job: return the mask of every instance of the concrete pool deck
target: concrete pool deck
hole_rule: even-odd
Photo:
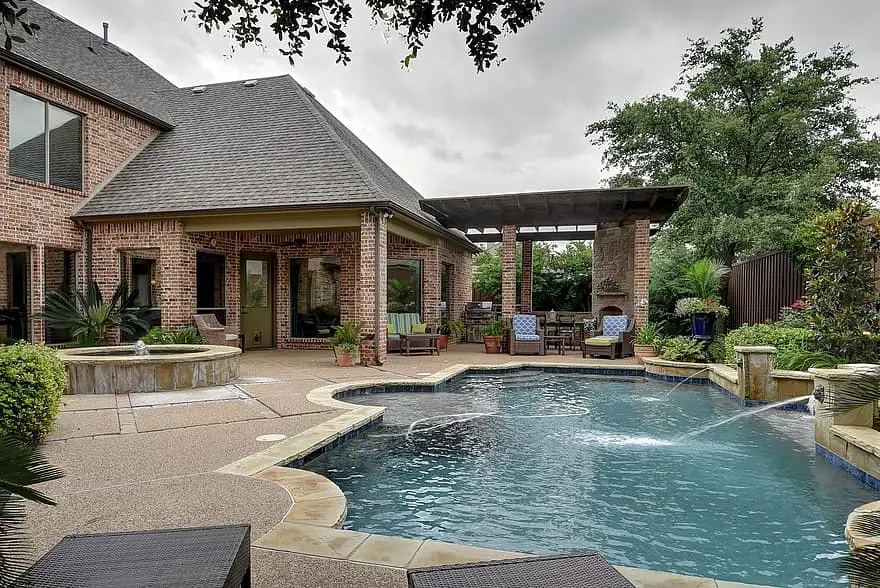
[[[256,586],[289,586],[294,577],[298,586],[330,587],[357,586],[404,588],[405,568],[520,555],[472,547],[344,531],[332,528],[343,518],[345,506],[339,489],[326,479],[288,468],[278,468],[254,456],[270,454],[271,460],[286,458],[294,439],[318,442],[327,434],[330,420],[353,426],[369,413],[354,415],[337,401],[322,402],[335,387],[363,381],[383,383],[437,378],[456,365],[494,365],[520,363],[633,366],[633,360],[583,360],[577,351],[564,356],[522,357],[484,354],[477,345],[458,345],[436,357],[391,357],[382,368],[336,368],[330,352],[253,351],[241,356],[241,378],[231,385],[191,391],[137,394],[65,396],[57,430],[42,449],[50,462],[66,471],[66,478],[45,484],[43,490],[58,501],[58,507],[30,505],[30,525],[36,554],[42,554],[67,534],[240,523],[252,524],[254,580]],[[741,584],[627,568],[620,569],[639,588],[732,588]],[[289,438],[279,443],[258,441],[258,436],[280,434]],[[234,465],[251,462],[250,470],[235,471]]]

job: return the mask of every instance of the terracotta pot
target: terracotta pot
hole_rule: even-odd
[[[653,345],[649,344],[634,344],[633,346],[635,358],[639,364],[643,364],[643,358],[648,357],[656,357],[657,355]]]
[[[442,333],[439,337],[439,348],[442,352],[443,351],[448,349],[449,341],[449,336],[447,335],[442,335]]]
[[[357,363],[359,363],[359,357],[354,356],[346,351],[340,348],[334,349],[336,361],[336,365],[340,367],[353,367]]]
[[[494,336],[483,336],[483,340],[485,348],[486,353],[493,353],[495,354],[500,353],[500,342],[498,337]]]

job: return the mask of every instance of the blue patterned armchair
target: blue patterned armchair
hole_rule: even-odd
[[[623,357],[631,345],[633,335],[634,319],[624,315],[608,315],[603,318],[602,325],[602,334],[598,336],[585,338],[581,345],[583,357],[601,355],[614,359],[619,356]]]
[[[539,330],[537,316],[529,314],[515,314],[511,321],[511,327],[508,333],[508,347],[510,355],[525,354],[530,354],[545,355],[544,337]]]

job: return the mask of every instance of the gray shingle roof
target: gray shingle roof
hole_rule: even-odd
[[[206,86],[203,94],[180,88],[164,97],[178,125],[171,131],[161,134],[100,191],[84,204],[75,216],[83,218],[117,217],[137,215],[281,209],[342,207],[357,204],[392,203],[437,228],[441,226],[419,207],[420,195],[288,75],[260,80],[251,88],[238,81]]]
[[[11,53],[0,49],[0,57],[35,69],[81,86],[112,102],[116,102],[164,128],[171,128],[175,122],[159,94],[176,88],[173,84],[135,57],[112,44],[104,46],[102,37],[97,36],[39,4],[30,0],[19,0],[19,7],[28,9],[27,18],[40,25],[41,29],[35,38],[20,32],[16,33],[27,39],[25,43],[14,45]]]

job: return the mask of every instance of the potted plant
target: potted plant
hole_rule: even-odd
[[[330,341],[333,348],[337,366],[344,367],[352,367],[360,362],[359,346],[361,341],[361,331],[363,327],[362,322],[347,322],[335,327]]]
[[[441,325],[439,331],[440,336],[439,341],[439,346],[441,350],[447,350],[450,338],[451,337],[453,342],[458,342],[465,333],[465,328],[464,324],[461,320],[444,317],[441,320]]]
[[[657,325],[653,323],[646,323],[638,332],[634,339],[633,348],[635,357],[639,364],[643,364],[643,358],[648,357],[656,357],[657,353],[655,349],[655,343],[659,337],[659,329]]]
[[[693,339],[708,341],[713,338],[714,325],[717,317],[727,317],[730,311],[715,298],[683,298],[676,303],[675,314],[684,317],[690,317],[692,334]]]
[[[720,304],[720,297],[725,278],[729,272],[729,268],[720,263],[710,259],[704,258],[696,261],[685,269],[678,281],[678,288],[689,296],[680,300],[676,303],[675,312],[678,316],[690,317],[693,339],[705,341],[710,341],[713,336],[715,318],[728,316],[729,312],[728,308]]]
[[[503,319],[497,317],[481,330],[486,353],[492,353],[496,354],[501,352],[501,340],[506,330],[506,325]]]

